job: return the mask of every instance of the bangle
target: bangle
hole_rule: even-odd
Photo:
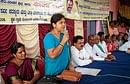
[[[60,44],[63,48],[64,46],[64,45],[60,43],[59,46]]]

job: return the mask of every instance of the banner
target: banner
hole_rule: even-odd
[[[0,0],[0,24],[28,24],[45,23],[49,23],[50,21],[50,17],[55,13],[63,13],[66,17],[70,19],[85,20],[103,20],[107,18],[109,14],[109,0]]]
[[[74,23],[74,36],[75,36],[79,35],[84,37],[83,26],[83,21],[81,20],[75,20]]]
[[[101,20],[106,19],[109,15],[109,0],[66,0],[65,6],[65,10],[66,10],[65,14],[67,18],[82,20]]]
[[[58,12],[59,13],[63,13],[64,11],[64,0],[0,0],[0,24],[31,24],[36,23],[34,24],[39,23],[48,23],[50,22],[50,18],[52,15],[53,14]]]

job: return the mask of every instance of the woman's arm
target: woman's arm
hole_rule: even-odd
[[[23,81],[24,83],[22,84],[35,84],[37,80],[41,77],[40,75],[40,71],[38,70],[37,69],[34,73],[34,78],[33,76],[32,80],[28,81]]]
[[[18,79],[14,80],[13,79],[12,84],[24,84],[24,82]]]
[[[48,53],[51,58],[56,58],[61,52],[64,46],[61,46],[64,44],[60,44],[55,48],[50,49],[49,48]]]
[[[55,48],[50,49],[47,51],[50,57],[52,58],[56,58],[61,52],[63,48],[65,43],[69,40],[69,35],[68,34],[64,34],[64,35],[59,45]]]

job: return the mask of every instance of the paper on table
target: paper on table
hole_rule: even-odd
[[[86,75],[88,75],[97,76],[97,75],[101,70],[102,69],[89,68],[78,67],[75,69],[77,72],[81,72],[81,74]]]

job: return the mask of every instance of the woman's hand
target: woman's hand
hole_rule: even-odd
[[[61,42],[62,46],[63,45],[69,40],[69,36],[68,32],[65,32]]]

